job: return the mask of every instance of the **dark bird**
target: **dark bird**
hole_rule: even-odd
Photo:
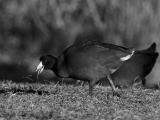
[[[135,81],[138,80],[142,80],[142,83],[145,87],[145,78],[151,71],[154,66],[154,65],[159,54],[156,51],[156,43],[153,43],[149,48],[142,50],[136,50],[134,54],[131,58],[123,63],[123,64],[117,71],[112,74],[111,73],[111,77],[116,86],[123,87],[127,87],[132,86]],[[102,80],[99,82],[103,85],[104,84],[108,84],[106,80]]]
[[[42,69],[48,69],[53,71],[58,77],[65,78],[70,78],[87,81],[89,82],[89,94],[92,95],[92,91],[94,86],[100,79],[108,77],[107,78],[112,88],[115,93],[116,89],[115,86],[110,76],[110,74],[111,74],[118,70],[120,67],[124,62],[132,57],[135,51],[134,49],[130,49],[116,45],[107,43],[104,43],[96,41],[87,41],[83,42],[76,43],[72,45],[68,48],[60,55],[57,57],[50,55],[41,56],[40,59],[40,63],[37,67],[38,75],[44,70]]]

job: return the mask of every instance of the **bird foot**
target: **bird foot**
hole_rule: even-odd
[[[117,89],[113,91],[113,96],[121,97],[121,95],[120,91],[116,88]]]

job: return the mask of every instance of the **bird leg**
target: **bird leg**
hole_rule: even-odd
[[[89,94],[92,98],[93,92],[93,90],[94,82],[90,81],[89,84]]]
[[[111,86],[113,91],[116,92],[116,88],[114,84],[110,75],[107,76],[107,77]]]
[[[121,96],[120,93],[119,94],[114,84],[110,75],[107,76],[107,77],[111,86],[113,91],[113,95],[119,97]]]

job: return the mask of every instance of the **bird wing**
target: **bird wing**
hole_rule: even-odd
[[[97,54],[98,54],[97,60],[98,58],[100,63],[101,61],[101,64],[107,67],[111,73],[115,72],[122,64],[125,60],[129,59],[129,58],[131,54],[130,52],[130,54],[126,52],[122,51],[118,50],[120,49],[109,48],[107,49],[106,47],[102,47],[106,50],[99,51]]]
[[[111,72],[115,71],[120,67],[123,62],[124,61],[120,59],[131,54],[131,50],[127,48],[119,46],[114,45],[112,44],[96,42],[88,42],[88,43],[76,45],[73,45],[66,50],[65,53],[66,58],[68,58],[71,60],[68,61],[77,62],[77,64],[90,65],[95,65],[100,64],[98,65],[104,66],[110,70]],[[72,58],[72,60],[70,59]]]

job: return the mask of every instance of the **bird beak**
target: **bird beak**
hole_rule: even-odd
[[[36,72],[38,72],[37,76],[42,73],[42,72],[44,69],[44,64],[43,66],[42,62],[40,62],[36,69]]]

